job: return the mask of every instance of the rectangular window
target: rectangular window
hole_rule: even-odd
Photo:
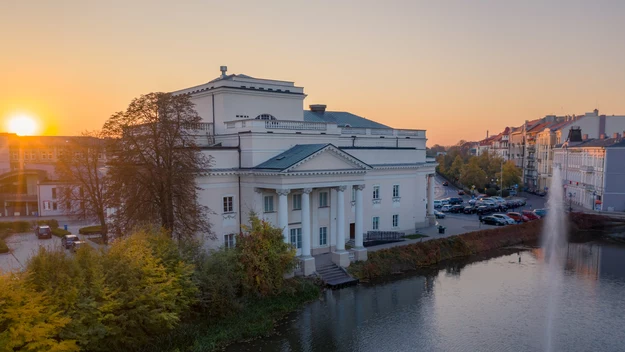
[[[54,210],[58,210],[58,207],[57,202],[53,202],[52,205],[52,209]]]
[[[352,186],[352,202],[355,202],[356,200],[356,188],[353,188]]]
[[[44,150],[44,152],[41,152],[41,156],[42,160],[46,160],[47,158],[47,154]]]
[[[11,158],[14,159],[19,159],[19,153],[14,151],[12,152],[11,153]]]
[[[57,199],[57,190],[56,188],[52,188],[51,190],[52,194],[52,199]]]
[[[319,245],[322,246],[326,246],[327,244],[327,227],[320,227],[319,232]]]
[[[37,159],[36,154],[35,150],[34,152],[33,150],[31,153],[31,158],[32,160],[36,160]]]
[[[379,199],[380,187],[379,185],[375,185],[374,187],[373,185],[373,199]]]
[[[300,228],[296,228],[294,229],[290,229],[291,244],[296,248],[299,249],[303,248],[302,247],[302,229]]]
[[[328,205],[328,192],[320,192],[319,195],[319,207],[327,207]]]
[[[399,185],[393,185],[393,198],[397,198],[400,197],[399,189]]]
[[[372,218],[372,229],[374,230],[378,230],[379,228],[379,217],[377,216]]]
[[[224,247],[227,248],[234,248],[235,242],[235,235],[233,234],[227,234],[229,235],[224,235]]]
[[[233,204],[233,196],[226,196],[224,197],[223,198],[223,213],[231,213],[234,211]]]
[[[292,209],[295,210],[301,210],[302,195],[300,194],[293,194],[292,199]]]
[[[44,200],[43,205],[44,210],[50,210],[51,208],[51,202],[47,201],[45,201]]]
[[[268,213],[273,212],[274,212],[274,203],[273,201],[274,197],[272,196],[265,196],[264,199],[264,212]]]
[[[27,160],[29,159],[29,152],[24,152],[24,159]]]
[[[392,226],[394,227],[398,227],[399,225],[399,216],[398,214],[394,214],[392,217]]]

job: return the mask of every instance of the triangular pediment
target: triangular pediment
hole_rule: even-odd
[[[321,171],[338,170],[364,170],[370,168],[367,164],[331,145],[328,146],[284,170],[283,172]]]

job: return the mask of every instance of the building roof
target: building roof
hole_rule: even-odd
[[[585,141],[574,143],[569,143],[568,146],[570,148],[602,148],[611,147],[609,148],[616,147],[625,147],[625,139],[621,138],[607,138],[603,139],[589,139]]]
[[[297,163],[328,146],[332,144],[304,144],[300,145],[297,145],[278,155],[256,166],[257,169],[264,169],[283,170]]]
[[[321,112],[306,110],[304,110],[304,121],[309,122],[318,122],[335,123],[340,127],[345,127],[347,126],[355,128],[379,128],[390,129],[390,127],[354,114],[348,112],[332,111],[325,111]]]

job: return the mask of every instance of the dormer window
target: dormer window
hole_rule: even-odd
[[[269,114],[260,114],[262,115],[258,115],[255,119],[266,120],[275,120],[277,119],[273,116]]]

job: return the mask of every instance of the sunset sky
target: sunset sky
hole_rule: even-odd
[[[261,78],[292,80],[308,94],[304,104],[323,103],[331,110],[348,111],[399,128],[427,129],[428,144],[452,144],[460,139],[475,140],[483,138],[487,129],[492,133],[549,114],[582,114],[597,107],[604,114],[625,114],[625,1],[297,1],[208,1],[141,1],[137,0],[111,1],[6,1],[0,1],[0,118],[3,122],[15,114],[26,114],[39,119],[39,133],[69,135],[100,127],[112,113],[124,109],[133,97],[153,91],[171,91],[203,83],[219,76],[219,65],[227,65],[230,73],[242,73]]]

